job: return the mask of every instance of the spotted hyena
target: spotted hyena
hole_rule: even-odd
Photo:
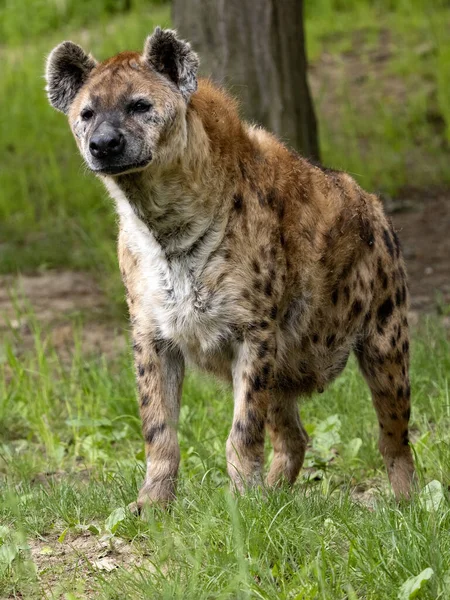
[[[377,197],[362,190],[348,174],[319,166],[295,154],[267,131],[240,121],[235,100],[207,80],[197,79],[198,58],[188,43],[177,38],[175,31],[158,29],[147,39],[142,53],[124,52],[99,64],[76,44],[66,41],[53,50],[47,61],[47,92],[52,105],[68,115],[70,125],[86,165],[102,180],[114,200],[120,220],[118,254],[131,317],[141,417],[147,457],[147,473],[137,502],[166,502],[173,497],[180,456],[176,431],[186,362],[232,382],[234,393],[234,417],[226,448],[229,475],[238,491],[261,481],[264,461],[264,435],[267,428],[275,455],[266,479],[269,485],[295,481],[303,462],[308,438],[298,413],[297,398],[322,390],[342,372],[352,349],[370,388],[380,427],[379,445],[396,498],[408,497],[415,474],[408,436],[410,414],[409,355],[406,278],[398,238]]]

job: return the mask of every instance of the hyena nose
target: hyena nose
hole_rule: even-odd
[[[89,145],[90,153],[96,158],[106,158],[120,155],[123,151],[125,146],[125,139],[123,135],[111,125],[104,122],[97,129],[92,136]]]

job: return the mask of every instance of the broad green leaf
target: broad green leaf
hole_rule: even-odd
[[[15,544],[11,544],[3,544],[0,548],[0,565],[9,567],[13,561],[18,553],[18,548]]]
[[[67,527],[61,534],[58,538],[58,542],[63,543],[67,534],[69,530],[69,527]]]
[[[112,512],[106,520],[105,524],[105,528],[112,533],[115,533],[118,527],[119,523],[123,521],[126,516],[126,512],[123,507],[119,507]]]
[[[398,600],[411,600],[416,598],[422,588],[430,579],[434,575],[434,571],[430,568],[425,568],[421,573],[416,576],[411,577],[404,582],[401,587],[398,594]]]
[[[362,445],[362,441],[361,438],[355,438],[346,444],[344,451],[345,455],[345,457],[349,459],[356,458]]]
[[[99,535],[100,534],[100,530],[93,524],[91,524],[87,527],[88,531],[89,531],[95,535]]]

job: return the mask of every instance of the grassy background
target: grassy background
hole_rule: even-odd
[[[446,335],[432,323],[422,324],[412,344],[413,440],[421,487],[433,480],[438,481],[434,505],[424,492],[409,507],[394,506],[388,493],[386,476],[376,445],[376,421],[367,389],[353,363],[331,388],[302,406],[304,422],[313,439],[302,478],[294,493],[284,490],[262,496],[259,492],[234,500],[228,495],[224,447],[233,410],[230,391],[190,374],[185,385],[180,430],[182,461],[179,497],[170,513],[155,512],[142,521],[124,513],[124,507],[135,498],[143,473],[143,452],[130,356],[127,352],[111,360],[83,353],[78,342],[69,362],[60,358],[38,323],[33,324],[35,347],[19,354],[20,340],[0,347],[0,598],[180,598],[349,599],[410,598],[409,592],[400,592],[405,581],[430,567],[434,573],[419,595],[422,599],[450,597],[450,513],[445,483],[449,481],[450,353]],[[45,55],[62,39],[73,39],[100,59],[126,48],[138,49],[156,24],[170,25],[169,5],[141,0],[23,0],[19,8],[14,0],[0,0],[0,155],[0,273],[33,272],[57,267],[94,271],[108,296],[113,313],[123,312],[122,291],[115,256],[115,220],[111,204],[100,184],[84,170],[64,118],[47,105],[42,74]],[[448,183],[450,100],[449,2],[416,0],[306,0],[306,26],[313,88],[320,126],[323,163],[352,172],[366,188],[397,194],[406,184],[423,187]],[[107,558],[114,562],[114,571],[100,570],[96,562]],[[369,489],[370,505],[355,503]]]

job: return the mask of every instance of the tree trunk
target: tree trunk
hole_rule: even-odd
[[[201,74],[212,78],[229,89],[241,101],[241,110],[244,118],[257,123],[274,132],[285,142],[308,158],[319,159],[319,151],[316,120],[307,80],[307,67],[303,21],[303,0],[173,0],[173,22],[180,35],[191,42],[201,59]]]

